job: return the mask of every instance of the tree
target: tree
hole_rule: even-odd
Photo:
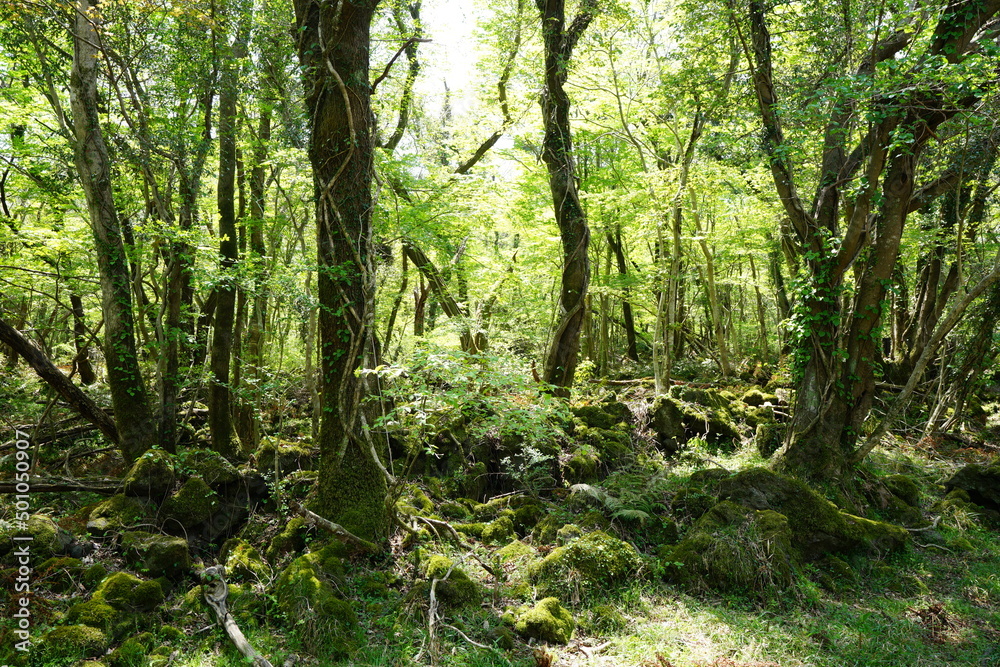
[[[318,512],[342,523],[349,530],[371,541],[385,541],[390,524],[385,504],[387,493],[386,474],[360,413],[365,384],[356,373],[366,356],[373,353],[374,278],[371,223],[373,163],[373,116],[370,103],[369,55],[371,22],[378,0],[347,1],[335,4],[312,0],[295,0],[297,50],[302,67],[311,129],[309,155],[313,170],[318,252],[320,366],[322,381],[322,408],[319,441],[321,459],[317,503]]]
[[[590,278],[589,248],[590,234],[585,211],[580,200],[575,174],[569,113],[571,102],[565,88],[574,47],[597,13],[597,0],[584,0],[577,15],[567,28],[565,24],[565,0],[535,0],[541,15],[544,46],[544,90],[541,98],[544,132],[542,158],[547,167],[556,220],[561,236],[563,259],[558,319],[545,364],[543,380],[556,387],[559,394],[568,395],[576,370],[581,332],[585,317],[586,299]]]

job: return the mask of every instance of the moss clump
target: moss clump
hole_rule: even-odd
[[[144,633],[127,639],[107,657],[108,667],[147,667],[147,657],[154,644],[154,636],[149,633]]]
[[[66,553],[68,547],[73,543],[74,539],[68,532],[62,529],[49,517],[42,515],[32,515],[26,523],[23,530],[17,530],[13,525],[0,532],[0,555],[5,555],[11,552],[14,547],[13,536],[32,537],[30,548],[32,557],[43,560]]]
[[[760,389],[754,388],[744,393],[739,399],[748,406],[757,407],[762,406],[766,404],[779,405],[779,398],[774,394],[762,392]]]
[[[614,430],[586,427],[577,428],[576,439],[583,444],[595,450],[601,464],[609,470],[619,468],[635,459],[631,437],[628,432],[620,430]]]
[[[487,523],[477,522],[475,523],[469,523],[457,524],[453,526],[457,532],[479,538],[481,538],[487,525]]]
[[[222,486],[236,482],[242,479],[241,475],[234,465],[218,452],[206,449],[194,449],[185,451],[175,456],[176,464],[178,471],[187,475],[199,477],[212,487]]]
[[[619,409],[607,407],[611,404],[604,405],[586,405],[570,409],[574,416],[582,421],[586,426],[590,427],[610,430],[615,428],[618,424],[627,420],[624,413]],[[622,404],[618,403],[619,406],[628,412],[628,408]]]
[[[109,634],[119,621],[119,612],[102,600],[92,600],[77,603],[68,609],[66,618],[69,623],[90,626]]]
[[[599,467],[601,462],[600,458],[589,446],[575,450],[563,464],[562,470],[564,479],[571,484],[593,482],[597,480]]]
[[[638,552],[632,545],[599,530],[584,535],[554,550],[541,561],[531,566],[529,575],[543,594],[554,594],[574,589],[586,592],[616,585],[636,577],[641,563]]]
[[[146,503],[136,498],[118,494],[100,503],[90,512],[87,523],[87,528],[91,533],[102,534],[123,530],[135,524],[148,522],[151,518],[151,513]]]
[[[163,576],[169,579],[177,579],[184,576],[190,571],[192,563],[187,542],[184,538],[160,535],[139,531],[123,533],[121,542],[126,561],[131,564],[140,566],[149,575],[155,577]]]
[[[460,567],[456,566],[450,558],[442,555],[432,555],[423,565],[424,575],[428,581],[438,580],[435,590],[437,596],[451,607],[457,607],[472,604],[478,604],[482,598],[478,587]]]
[[[400,499],[397,503],[397,508],[402,512],[406,514],[429,516],[434,513],[434,504],[424,491],[415,485],[407,485]]]
[[[483,542],[491,544],[503,543],[508,541],[515,537],[514,523],[511,514],[504,514],[493,521],[485,525],[481,534],[481,538]]]
[[[43,562],[36,568],[39,584],[54,592],[61,593],[71,592],[75,589],[77,582],[81,580],[84,569],[81,561],[75,558],[63,557],[54,557]]]
[[[279,475],[284,476],[299,470],[314,470],[317,452],[305,444],[283,440],[264,438],[255,455],[258,471],[262,473],[274,472],[275,463],[275,454],[277,450]]]
[[[794,555],[791,546],[791,533],[786,517],[771,510],[751,510],[728,501],[722,501],[701,517],[678,545],[665,553],[666,571],[669,579],[698,588],[711,588],[726,592],[738,592],[764,598],[790,586],[793,580]]]
[[[546,507],[539,501],[527,498],[514,511],[514,526],[519,535],[523,535],[531,531],[547,513]]]
[[[538,602],[535,607],[521,615],[516,622],[515,631],[523,637],[536,639],[552,643],[565,644],[570,640],[576,624],[571,613],[561,606],[557,598],[549,597]]]
[[[243,581],[254,582],[261,582],[269,580],[271,569],[264,561],[257,550],[244,539],[234,538],[224,544],[221,553],[220,558],[225,564],[226,571],[230,577]]]
[[[299,629],[301,639],[306,648],[315,654],[333,658],[347,656],[354,648],[354,637],[357,621],[352,606],[338,596],[336,591],[344,585],[343,568],[339,555],[344,552],[338,545],[331,545],[319,551],[306,554],[292,561],[275,582],[274,591],[279,607],[286,615],[288,622],[296,625]]]
[[[171,455],[160,449],[150,449],[137,459],[124,479],[124,489],[126,495],[148,497],[156,501],[163,499],[173,488],[175,481],[174,463]]]
[[[655,399],[650,409],[650,428],[654,432],[659,448],[668,455],[674,454],[682,449],[687,440],[685,435],[684,416],[680,402],[668,396],[661,395]]]
[[[32,653],[32,661],[37,664],[48,665],[61,664],[63,661],[88,657],[98,657],[104,655],[109,643],[106,635],[99,629],[84,625],[68,625],[55,628],[47,633],[37,645]]]
[[[530,546],[519,540],[514,540],[497,551],[496,555],[502,563],[515,562],[529,558],[535,554],[534,550]]]
[[[201,477],[191,477],[184,483],[182,487],[165,502],[161,509],[165,527],[172,530],[175,526],[180,526],[189,531],[209,520],[218,505],[218,497]]]
[[[532,530],[531,536],[533,543],[545,545],[552,544],[556,539],[556,533],[566,522],[560,519],[555,514],[548,514],[539,521]]]
[[[896,474],[885,477],[882,480],[888,490],[895,496],[911,507],[920,508],[920,487],[911,477],[900,474]]]
[[[289,520],[285,526],[271,541],[265,553],[266,558],[273,563],[281,556],[288,553],[296,553],[306,546],[305,537],[309,529],[305,519],[297,516]]]
[[[438,513],[442,516],[448,519],[459,520],[465,521],[471,517],[471,511],[462,503],[454,501],[446,501],[441,503],[438,509]]]
[[[697,471],[691,475],[687,484],[676,493],[671,504],[672,511],[678,518],[693,521],[702,516],[717,503],[719,483],[730,475],[729,471],[721,468],[710,468]]]
[[[575,524],[567,524],[556,530],[556,541],[561,547],[580,537],[585,533]]]
[[[762,457],[769,458],[781,447],[784,436],[785,428],[784,426],[775,422],[765,421],[757,425],[754,438],[754,445]]]
[[[87,568],[82,575],[83,582],[90,588],[96,587],[106,578],[108,571],[106,567],[100,562],[96,562]]]
[[[164,599],[163,591],[160,583],[155,580],[142,580],[126,572],[118,572],[109,576],[102,582],[93,595],[93,600],[102,601],[120,611],[150,611],[162,603]]]

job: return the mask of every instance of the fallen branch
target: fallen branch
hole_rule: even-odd
[[[928,526],[920,528],[906,528],[907,531],[912,532],[922,532],[931,530],[936,529],[939,524],[941,520],[941,516],[937,516],[934,520],[932,524]]]
[[[355,535],[343,527],[326,519],[298,504],[294,502],[290,504],[290,508],[304,517],[310,524],[318,526],[326,530],[343,543],[350,545],[363,552],[374,553],[378,552],[379,548],[374,544]]]
[[[202,588],[205,600],[215,613],[219,624],[223,626],[230,639],[249,664],[255,667],[273,667],[269,661],[261,655],[251,646],[227,609],[226,602],[228,595],[228,587],[224,578],[225,570],[222,565],[205,568],[201,575]]]
[[[609,641],[603,644],[599,645],[595,647],[590,647],[581,645],[578,647],[584,654],[587,658],[589,660],[593,659],[595,655],[601,652],[613,644]]]
[[[32,492],[78,492],[82,491],[96,493],[102,495],[114,495],[120,492],[123,485],[122,480],[102,478],[86,478],[80,479],[31,477],[28,483]],[[10,480],[2,480],[0,484],[0,494],[16,493],[17,484]]]

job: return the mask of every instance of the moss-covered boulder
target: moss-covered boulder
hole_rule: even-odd
[[[106,659],[108,667],[146,667],[149,663],[147,658],[155,645],[155,638],[151,633],[145,632],[126,639],[121,645],[109,654]]]
[[[596,451],[589,447],[581,447],[570,454],[562,463],[563,478],[570,484],[585,483],[591,483],[597,481],[601,460]]]
[[[538,523],[547,514],[548,510],[542,502],[534,499],[525,497],[519,502],[514,510],[513,520],[515,529],[519,535],[525,535],[531,531]]]
[[[468,506],[460,502],[449,500],[441,503],[438,507],[438,513],[443,517],[447,519],[465,521],[472,517],[472,513]]]
[[[173,580],[183,577],[190,571],[192,563],[187,540],[180,537],[174,537],[139,531],[133,531],[122,534],[121,545],[126,562],[139,567],[148,575],[154,577],[164,577]]]
[[[37,584],[55,593],[69,593],[75,591],[78,586],[82,586],[82,578],[85,568],[79,559],[68,557],[53,557],[39,564],[35,569]]]
[[[664,571],[670,580],[700,588],[710,588],[726,592],[735,592],[762,597],[787,588],[793,581],[795,559],[791,544],[792,536],[787,519],[782,515],[771,510],[753,510],[724,500],[715,506],[699,519],[676,547],[664,553]]]
[[[502,563],[520,562],[533,557],[535,552],[532,547],[519,540],[514,540],[497,551],[495,555]]]
[[[31,515],[22,530],[12,523],[0,532],[0,556],[9,556],[5,559],[9,564],[12,560],[9,555],[15,547],[14,537],[31,537],[30,548],[32,560],[44,560],[72,552],[70,548],[75,542],[75,538],[67,531],[59,527],[50,517],[43,515]]]
[[[235,483],[243,479],[235,466],[223,456],[217,452],[207,449],[189,449],[175,455],[175,464],[179,473],[189,476],[196,476],[200,478],[212,488],[220,487]]]
[[[719,484],[719,499],[732,501],[747,508],[758,510],[773,510],[785,516],[791,529],[793,545],[809,561],[828,553],[841,553],[858,550],[880,553],[896,551],[904,547],[908,540],[908,533],[903,529],[893,525],[857,517],[841,511],[804,482],[761,468],[750,468],[723,480]]]
[[[306,554],[292,561],[275,582],[274,591],[279,608],[286,616],[287,622],[299,629],[301,639],[306,648],[314,654],[333,659],[348,655],[355,647],[354,635],[357,624],[356,616],[350,603],[342,599],[336,592],[344,587],[344,572],[341,558],[344,552],[340,545],[331,545],[319,551]]]
[[[174,486],[176,478],[173,458],[167,452],[157,449],[150,449],[138,458],[124,478],[125,495],[147,497],[158,502],[167,496]]]
[[[485,525],[480,536],[483,542],[490,544],[504,544],[516,536],[513,519],[514,511],[509,511]]]
[[[105,579],[97,588],[92,599],[109,605],[120,611],[151,611],[164,602],[164,594],[160,582],[153,580],[143,580],[127,572],[116,572]]]
[[[576,625],[572,614],[562,606],[557,598],[549,597],[540,601],[531,609],[520,616],[517,620],[514,630],[523,637],[535,639],[556,644],[566,644],[571,638]]]
[[[572,414],[584,424],[589,427],[608,430],[614,429],[621,423],[628,424],[635,420],[628,407],[619,401],[608,401],[597,404],[585,405],[571,408]]]
[[[555,549],[542,560],[529,567],[529,575],[542,594],[557,594],[575,591],[586,593],[619,585],[637,577],[641,564],[641,559],[634,546],[600,531],[593,531]]]
[[[948,492],[958,489],[966,492],[971,502],[988,509],[995,510],[1000,510],[1000,462],[994,462],[989,465],[970,464],[962,468],[946,482],[945,487]]]
[[[123,530],[135,525],[152,521],[153,512],[148,502],[135,497],[118,494],[100,503],[90,511],[86,525],[89,532],[100,535]]]
[[[718,489],[722,480],[728,478],[732,473],[722,468],[709,468],[694,472],[684,486],[676,492],[671,502],[671,508],[679,520],[692,522],[702,516],[718,502]]]
[[[609,471],[623,467],[635,460],[635,452],[630,432],[622,430],[611,430],[595,428],[580,428],[576,439],[581,443],[595,450],[603,467]]]
[[[785,432],[785,426],[776,422],[770,421],[765,421],[757,424],[754,439],[754,445],[760,455],[766,459],[771,457],[782,445]]]
[[[438,580],[435,589],[436,594],[447,606],[456,607],[479,604],[481,598],[481,593],[478,586],[469,578],[467,574],[448,557],[441,555],[432,555],[422,563],[423,575],[429,583]]]
[[[216,493],[199,477],[195,476],[188,479],[179,490],[164,502],[161,508],[161,516],[164,529],[170,532],[191,531],[209,520],[219,505],[219,499]]]
[[[739,399],[748,406],[757,407],[769,404],[776,407],[780,401],[776,394],[766,393],[757,388],[751,388],[743,394]]]
[[[266,559],[273,563],[284,554],[300,552],[306,545],[305,537],[309,530],[309,526],[303,517],[296,516],[289,520],[285,526],[270,542],[265,552]]]
[[[649,411],[650,419],[650,428],[655,435],[658,447],[665,453],[669,455],[674,454],[682,449],[688,440],[685,435],[684,416],[680,402],[668,396],[662,395],[656,397]]]
[[[263,474],[275,471],[275,456],[277,455],[278,472],[282,476],[301,470],[315,470],[319,453],[307,444],[273,438],[263,438],[255,455],[257,470]]]
[[[270,578],[271,569],[263,559],[258,551],[248,541],[238,538],[233,538],[224,544],[220,554],[220,560],[225,563],[226,572],[230,578],[238,581],[255,582],[265,582]]]
[[[98,629],[105,633],[110,634],[117,624],[119,619],[119,611],[102,600],[92,600],[77,603],[70,607],[67,612],[66,619],[68,623],[90,626]]]
[[[921,493],[919,485],[909,476],[901,474],[894,474],[881,479],[890,492],[895,496],[911,507],[920,508],[920,499]]]
[[[84,625],[67,625],[52,629],[42,637],[41,641],[34,645],[30,655],[31,662],[36,665],[55,665],[66,664],[74,659],[103,656],[109,644],[108,637],[99,629]]]

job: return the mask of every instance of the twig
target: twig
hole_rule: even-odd
[[[928,526],[920,528],[906,528],[907,531],[912,532],[921,532],[936,529],[941,520],[941,516],[937,516],[934,520],[932,524]]]
[[[352,545],[361,551],[372,553],[379,551],[378,547],[374,544],[355,535],[343,527],[326,519],[298,504],[299,503],[292,502],[289,507],[294,511],[300,514],[310,523],[323,528],[331,533],[339,540],[344,543]]]
[[[588,660],[593,659],[596,654],[601,652],[613,644],[609,641],[603,644],[599,645],[595,647],[590,647],[581,645],[578,647],[580,651],[584,653]]]
[[[442,627],[450,629],[454,631],[460,635],[464,639],[469,643],[476,647],[489,650],[491,647],[477,642],[473,640],[466,635],[460,630],[452,625],[446,624],[442,624]]]

